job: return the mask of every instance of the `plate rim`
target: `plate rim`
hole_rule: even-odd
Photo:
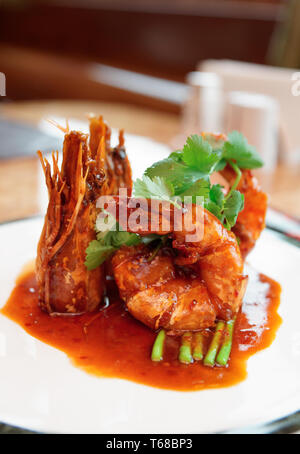
[[[215,434],[255,434],[259,433],[264,434],[289,434],[300,430],[300,407],[299,409],[283,417],[252,426],[244,426],[233,430],[213,432]],[[37,430],[27,428],[21,425],[16,425],[0,420],[0,435],[4,426],[7,430],[15,433],[19,432],[31,434],[47,434],[52,432],[41,432]],[[20,222],[44,218],[44,214],[40,213],[37,213],[32,215],[22,217],[15,219],[0,221],[0,227],[10,224],[15,224]],[[300,249],[300,243],[291,242],[288,237],[278,232],[275,232],[267,227],[265,229],[280,240],[297,249]],[[197,432],[193,435],[201,434],[201,432]]]

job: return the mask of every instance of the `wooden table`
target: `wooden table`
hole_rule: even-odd
[[[97,102],[69,101],[31,102],[5,103],[0,105],[0,113],[6,118],[20,121],[35,125],[42,119],[58,116],[71,117],[83,120],[86,114],[90,112],[103,115],[106,120],[112,127],[123,128],[129,133],[147,136],[172,146],[176,141],[176,137],[180,130],[180,118],[177,114],[159,112],[155,110],[126,105]],[[36,158],[11,161],[0,161],[0,222],[30,215],[36,213],[38,208],[36,195],[37,183],[37,162]],[[300,217],[300,167],[289,167],[279,165],[275,172],[268,176],[261,176],[261,181],[269,194],[270,205],[295,216]]]

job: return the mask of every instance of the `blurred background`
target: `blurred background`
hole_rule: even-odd
[[[242,131],[263,156],[267,166],[260,176],[264,188],[269,192],[271,206],[295,217],[300,217],[300,137],[298,132],[300,105],[300,4],[297,0],[24,0],[0,0],[0,70],[6,77],[6,94],[0,97],[0,221],[27,216],[38,211],[38,204],[34,194],[39,183],[36,177],[37,162],[35,155],[37,147],[47,151],[58,146],[58,139],[40,127],[42,119],[67,117],[83,120],[87,112],[101,113],[113,128],[124,128],[129,133],[146,136],[173,147],[183,144],[186,135],[204,130],[227,132],[234,129]]]

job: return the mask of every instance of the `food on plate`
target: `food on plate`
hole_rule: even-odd
[[[125,300],[129,311],[138,319],[153,329],[164,328],[170,332],[179,334],[184,331],[196,331],[214,326],[216,319],[230,320],[236,313],[240,307],[247,283],[247,278],[243,273],[243,261],[235,235],[226,229],[214,215],[204,208],[189,203],[184,211],[171,205],[171,224],[169,229],[159,232],[168,238],[156,256],[151,260],[152,251],[150,247],[126,246],[119,249],[112,258],[112,263],[115,280],[119,289],[121,297]],[[193,235],[192,242],[186,242],[186,236],[192,232],[187,232],[184,227],[180,229],[179,225],[185,224],[181,218],[186,215],[190,216],[194,228],[197,233]],[[158,231],[144,228],[140,223],[140,234],[151,234]],[[162,224],[162,209],[153,215],[151,221],[155,221],[154,216],[158,216],[157,223]],[[197,222],[204,223],[204,231],[197,227]],[[196,215],[197,210],[201,212],[198,221]]]
[[[164,388],[188,390],[231,385],[246,377],[245,360],[255,352],[270,345],[281,320],[277,313],[280,289],[278,284],[245,265],[246,256],[253,248],[265,225],[267,198],[251,170],[264,165],[259,155],[242,134],[235,131],[227,135],[206,133],[189,136],[184,147],[146,169],[142,177],[132,182],[131,167],[126,154],[122,130],[116,147],[111,146],[111,131],[101,118],[92,116],[88,135],[66,129],[61,169],[57,153],[52,154],[52,167],[39,151],[49,195],[49,203],[38,247],[35,276],[29,274],[19,281],[3,312],[23,325],[31,334],[67,352],[80,367],[97,374],[122,377]],[[21,307],[16,304],[21,298],[25,303]]]
[[[239,238],[240,242],[239,244],[242,255],[245,258],[255,245],[256,242],[265,226],[265,219],[267,207],[267,194],[261,190],[256,177],[252,174],[250,170],[242,170],[241,180],[236,188],[244,195],[244,209],[240,212],[236,222],[232,229],[233,233]],[[232,168],[227,165],[221,173],[232,184],[235,176]]]
[[[52,153],[53,170],[45,157],[39,152],[48,190],[49,202],[43,229],[38,246],[36,265],[36,273],[39,289],[39,302],[41,307],[49,313],[77,313],[96,310],[101,303],[104,292],[104,271],[102,267],[89,271],[85,266],[85,251],[88,245],[95,235],[94,227],[97,215],[96,200],[102,194],[117,194],[119,187],[132,187],[130,165],[124,147],[123,131],[120,132],[119,143],[116,147],[112,148],[110,144],[110,131],[101,118],[90,117],[90,135],[89,142],[87,135],[72,131],[66,131],[64,142],[61,170],[58,165],[58,153]]]
[[[117,212],[126,213],[125,227],[117,216],[116,220],[122,231],[127,230],[127,242],[131,233],[140,235],[140,241],[150,235],[149,245],[141,247],[138,239],[133,236],[134,244],[119,245],[119,251],[113,250],[111,262],[114,276],[121,296],[133,316],[154,330],[164,328],[170,336],[214,327],[218,319],[229,323],[219,325],[220,338],[231,336],[236,315],[240,308],[247,284],[247,277],[243,272],[244,264],[243,260],[254,245],[264,227],[267,198],[249,169],[262,166],[261,158],[241,134],[234,132],[227,136],[204,133],[200,136],[195,135],[188,138],[183,150],[178,150],[165,159],[156,163],[145,171],[143,178],[134,183],[135,195],[146,198],[146,203],[136,198],[116,198]],[[211,184],[210,176],[217,171],[229,182],[227,191],[219,184]],[[127,221],[139,206],[140,224],[132,230]],[[97,242],[93,242],[87,256],[87,266],[97,247]],[[153,245],[156,241],[159,248],[153,259]],[[158,200],[162,202],[153,208],[153,201]],[[181,204],[189,196],[189,203]],[[168,226],[164,227],[167,216],[169,221]],[[192,241],[187,241],[188,235],[192,235]],[[183,218],[190,219],[186,224]],[[98,245],[104,241],[102,236]]]

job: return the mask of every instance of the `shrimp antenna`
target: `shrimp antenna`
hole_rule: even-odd
[[[119,145],[117,146],[121,147],[124,146],[125,141],[124,136],[124,129],[120,129],[122,130],[119,130]]]
[[[103,136],[102,136],[99,143],[97,151],[96,160],[98,170],[99,169],[104,166],[106,153],[105,141],[105,137]]]
[[[69,123],[68,119],[66,119],[66,127],[61,126],[61,125],[54,120],[52,119],[46,119],[47,122],[53,125],[60,130],[65,134],[66,134],[70,132]]]

